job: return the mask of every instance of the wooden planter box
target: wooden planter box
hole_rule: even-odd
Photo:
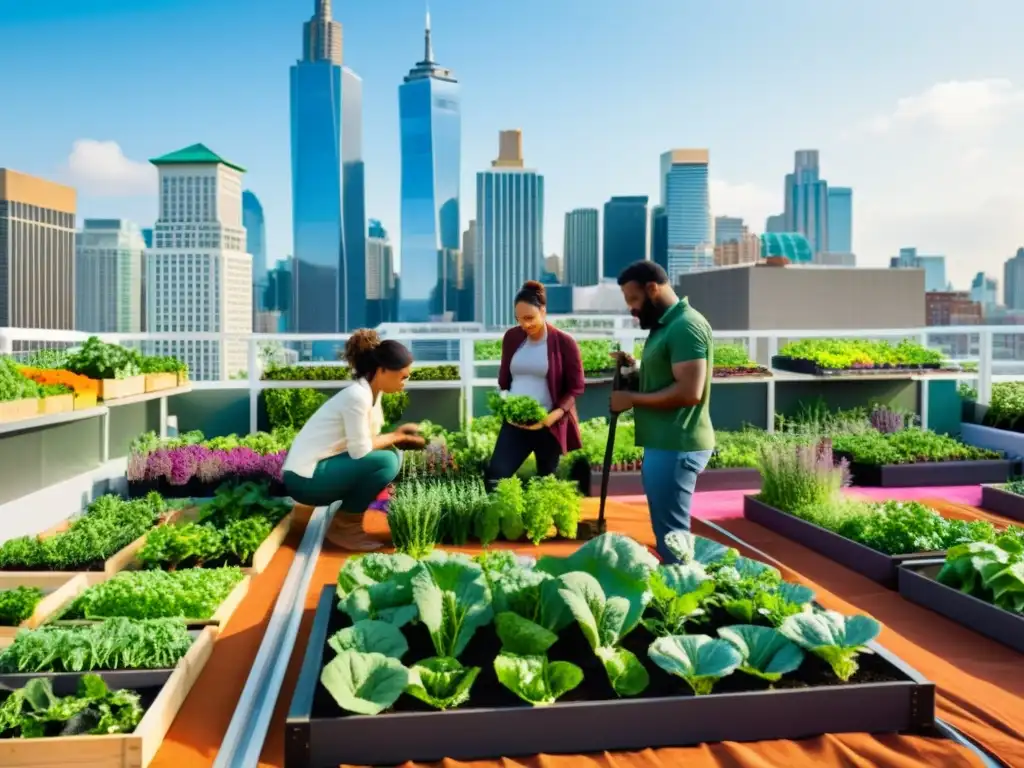
[[[74,410],[85,410],[97,407],[98,399],[97,393],[93,392],[79,392],[74,394]]]
[[[151,373],[145,375],[145,393],[153,392],[170,389],[174,389],[179,386],[177,373]]]
[[[38,398],[27,398],[24,399],[0,402],[0,423],[9,423],[34,418],[39,415],[40,405]]]
[[[187,372],[180,372],[176,374],[177,378],[177,386],[181,387],[185,386],[189,384],[189,376]]]
[[[850,462],[850,471],[853,484],[862,487],[914,487],[975,485],[1006,482],[1011,474],[1012,461],[1003,459],[990,460],[931,462],[885,465],[872,465]]]
[[[932,610],[962,625],[1024,654],[1024,616],[1006,611],[980,599],[938,582],[936,578],[944,563],[944,559],[931,559],[906,564],[899,569],[899,593],[905,599]]]
[[[151,762],[177,714],[212,653],[215,637],[214,631],[210,630],[201,635],[164,684],[159,693],[132,734],[78,736],[34,739],[0,739],[0,764],[7,768],[43,768],[72,765],[76,768],[146,768]]]
[[[19,630],[37,628],[74,598],[88,586],[87,578],[82,574],[77,575],[60,573],[36,575],[13,572],[0,572],[0,591],[21,587],[35,587],[44,591],[44,596],[37,605],[32,616],[17,626],[0,626],[0,647],[15,636]]]
[[[25,579],[43,579],[62,576],[67,578],[78,575],[84,576],[88,586],[103,582],[121,571],[132,567],[136,560],[137,551],[145,544],[147,532],[107,559],[102,570],[73,572],[41,571],[0,571],[4,575],[9,574],[14,577]],[[40,533],[39,538],[48,538],[63,532],[70,526],[71,520],[65,520]],[[172,510],[158,525],[172,524],[181,514],[181,510]]]
[[[38,400],[38,411],[39,415],[47,415],[71,412],[75,409],[75,396],[72,394],[64,394],[45,397]]]
[[[101,400],[107,401],[145,394],[146,390],[146,378],[143,374],[123,379],[106,379],[100,380],[99,396]]]
[[[1024,523],[1024,497],[993,485],[982,485],[981,508],[999,514],[1011,519]]]
[[[807,738],[827,733],[877,733],[922,732],[933,727],[935,687],[897,657],[874,643],[869,646],[894,671],[895,681],[745,692],[716,692],[701,696],[685,695],[559,702],[552,706],[473,707],[472,698],[464,707],[442,712],[405,712],[370,716],[313,714],[324,658],[331,614],[335,612],[335,586],[326,586],[322,592],[286,723],[284,765],[288,768],[321,768],[325,766],[424,764],[444,760],[468,761],[538,754],[573,754],[672,747],[723,741],[751,741]]]
[[[764,504],[752,496],[744,496],[744,517],[856,572],[891,589],[895,589],[897,585],[898,569],[901,564],[944,556],[945,552],[929,552],[890,556],[790,514]]]

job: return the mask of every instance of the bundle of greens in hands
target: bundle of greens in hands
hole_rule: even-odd
[[[493,391],[488,398],[488,405],[492,413],[498,418],[515,426],[525,427],[538,425],[547,417],[548,413],[538,401],[528,395],[518,395],[504,394],[498,391]]]
[[[873,656],[860,657],[880,632],[880,624],[867,616],[848,617],[814,607],[811,589],[783,581],[778,571],[715,542],[688,534],[672,534],[668,542],[682,564],[661,566],[643,545],[618,534],[603,534],[567,557],[524,558],[507,551],[487,551],[477,556],[437,551],[421,560],[402,554],[372,554],[350,558],[340,571],[337,584],[338,610],[332,614],[324,665],[313,709],[317,717],[337,717],[337,708],[352,714],[440,710],[461,706],[484,707],[544,706],[560,701],[598,701],[618,698],[705,695],[718,691],[756,691],[895,679],[897,674]]]

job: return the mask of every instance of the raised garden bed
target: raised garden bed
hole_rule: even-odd
[[[42,596],[29,617],[15,626],[0,626],[0,647],[7,640],[13,638],[21,629],[33,629],[39,626],[87,587],[89,582],[84,574],[77,575],[61,573],[31,574],[23,573],[0,572],[0,592],[23,587],[37,589],[42,592]]]
[[[1004,489],[998,485],[983,485],[982,490],[981,508],[996,513],[1017,521],[1024,522],[1024,496]]]
[[[767,505],[749,495],[744,497],[744,517],[802,545],[815,552],[890,588],[897,588],[898,568],[905,563],[941,557],[942,552],[929,552],[890,556],[793,515]]]
[[[149,373],[145,374],[145,393],[174,389],[179,386],[179,374],[175,373],[163,372],[161,373]]]
[[[761,476],[758,469],[746,467],[726,468],[707,469],[698,475],[696,491],[701,492],[737,490],[758,490],[761,484]],[[637,470],[612,470],[609,476],[608,496],[627,496],[644,494],[641,472]],[[596,497],[600,495],[601,481],[601,467],[590,467],[587,477],[577,476],[582,492],[587,496]]]
[[[146,392],[146,376],[141,374],[120,379],[99,379],[99,398],[105,402],[114,401],[147,393]]]
[[[943,559],[928,559],[905,564],[898,570],[899,592],[905,599],[934,611],[977,632],[1024,654],[1024,615],[1012,613],[973,596],[939,582],[936,578],[944,563]]]
[[[741,378],[771,378],[772,374],[771,370],[763,366],[754,364],[750,365],[715,365],[713,368],[713,379]]]
[[[160,688],[148,688],[136,691],[141,695],[145,713],[132,734],[100,735],[86,735],[59,737],[0,739],[0,753],[3,757],[3,765],[12,768],[41,768],[45,766],[88,766],[92,768],[146,768],[151,762],[184,701],[212,653],[214,637],[213,632],[204,632],[199,638],[191,650]]]
[[[985,459],[962,461],[944,461],[878,465],[850,462],[850,470],[853,484],[864,487],[913,487],[975,485],[1006,482],[1012,471],[1012,462],[1005,459]],[[837,457],[845,457],[842,452],[836,451]]]
[[[392,713],[367,716],[342,712],[319,683],[327,638],[348,620],[335,609],[335,587],[329,585],[322,592],[286,726],[285,764],[290,768],[321,768],[343,764],[391,764],[512,757],[540,753],[583,753],[682,746],[706,742],[806,738],[824,733],[925,731],[934,722],[934,686],[887,651],[872,643],[875,655],[862,656],[862,670],[852,683],[825,686],[812,663],[794,686],[781,681],[774,690],[745,676],[720,679],[711,695],[682,694],[677,680],[653,667],[650,687],[636,699],[615,698],[601,667],[580,632],[567,630],[550,653],[553,659],[568,656],[587,665],[581,684],[552,706],[528,706],[486,675],[500,644],[492,630],[481,628],[467,647],[462,661],[482,668],[468,704],[443,712],[428,710],[408,695],[397,702]],[[428,634],[407,627],[411,657],[434,654]],[[624,641],[637,652],[650,640],[639,628]],[[564,642],[564,652],[555,651]]]
[[[800,358],[777,355],[772,357],[772,367],[778,370],[823,377],[860,375],[864,376],[902,374],[910,375],[937,372],[942,369],[939,363],[912,365],[898,365],[888,364],[864,365],[845,368],[832,368],[824,367],[813,361]]]

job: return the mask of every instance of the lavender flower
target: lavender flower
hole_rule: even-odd
[[[199,459],[196,470],[196,478],[201,482],[205,484],[213,483],[223,479],[225,472],[224,451],[213,451],[209,454]]]
[[[147,455],[146,464],[145,479],[149,481],[156,481],[167,478],[171,475],[172,463],[170,452],[165,449],[159,449]]]
[[[279,452],[265,455],[261,457],[261,464],[260,473],[270,479],[279,481],[283,481],[283,465],[287,455],[287,451],[281,451]]]
[[[893,433],[903,431],[906,427],[906,421],[905,416],[884,406],[876,406],[870,415],[870,419],[872,427],[883,434]]]
[[[240,478],[253,478],[262,474],[263,466],[263,457],[252,449],[244,447],[237,447],[225,453],[225,466],[226,474],[236,476]]]
[[[171,464],[171,471],[168,479],[171,485],[181,486],[186,484],[195,476],[198,469],[200,460],[210,452],[204,446],[193,445],[177,447],[170,452]]]
[[[138,483],[145,482],[148,462],[147,456],[143,454],[133,452],[129,455],[126,475],[129,483]]]

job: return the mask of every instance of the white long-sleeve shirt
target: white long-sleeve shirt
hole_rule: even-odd
[[[347,452],[354,459],[362,458],[371,451],[373,438],[381,433],[385,421],[379,395],[375,402],[368,380],[358,379],[328,400],[306,423],[295,438],[283,466],[283,471],[290,471],[304,477],[312,477],[319,461]]]

